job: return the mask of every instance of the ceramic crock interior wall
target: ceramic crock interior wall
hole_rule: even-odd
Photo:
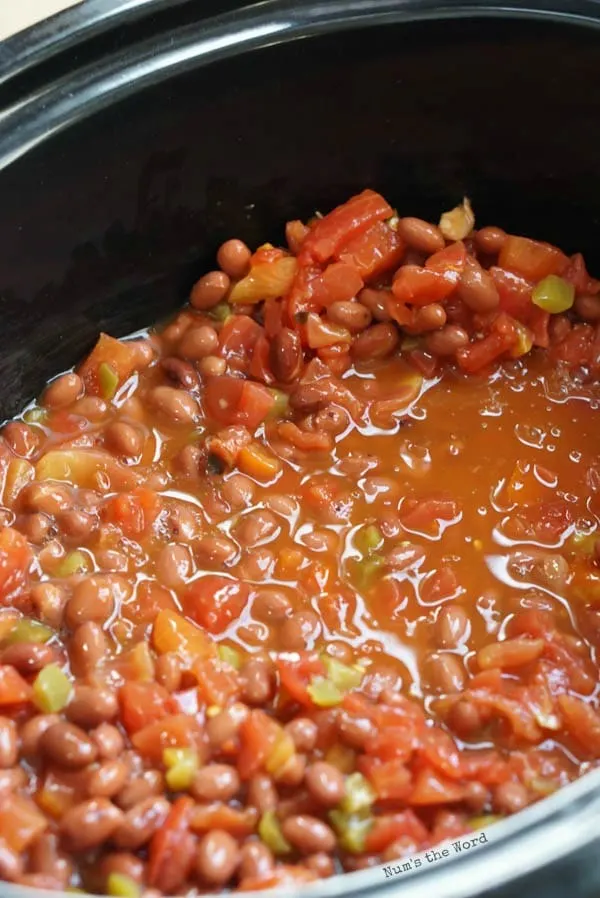
[[[468,193],[480,220],[557,241],[569,249],[581,249],[593,259],[600,184],[597,151],[600,135],[600,92],[588,90],[597,78],[598,59],[595,35],[582,29],[520,20],[487,19],[420,23],[357,31],[274,46],[165,79],[50,139],[0,173],[0,291],[3,313],[0,346],[3,415],[11,414],[41,387],[45,378],[72,364],[91,344],[100,328],[120,335],[167,315],[184,297],[196,273],[212,263],[216,245],[232,234],[254,243],[279,237],[283,221],[329,207],[367,184],[383,191],[401,211],[433,218]]]

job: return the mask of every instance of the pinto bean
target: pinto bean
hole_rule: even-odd
[[[39,749],[46,758],[59,766],[68,769],[79,769],[93,762],[96,758],[98,751],[96,746],[83,730],[71,723],[57,722],[44,731],[39,740]]]
[[[346,714],[341,714],[337,720],[337,729],[342,740],[350,747],[355,748],[362,749],[366,744],[375,734],[375,728],[371,721],[366,718],[356,718]]]
[[[125,811],[139,805],[151,797],[159,795],[164,791],[165,786],[163,774],[156,770],[145,770],[141,775],[131,780],[119,793],[114,802]]]
[[[480,252],[491,255],[495,255],[499,254],[507,238],[507,233],[500,228],[492,226],[487,226],[475,232],[474,237],[474,242],[476,247]]]
[[[389,299],[392,293],[388,290],[377,290],[370,288],[364,288],[358,295],[357,299],[370,313],[373,319],[379,322],[387,322],[391,321],[391,316],[389,312]]]
[[[335,863],[331,856],[325,852],[318,852],[305,858],[304,863],[307,869],[313,873],[319,878],[329,878],[335,874]]]
[[[149,395],[149,399],[155,409],[163,415],[171,424],[184,424],[188,425],[194,422],[197,418],[199,410],[196,400],[188,393],[183,390],[167,386],[158,386],[153,388]]]
[[[529,798],[526,788],[520,783],[507,781],[495,787],[493,794],[493,807],[497,813],[509,815],[513,814],[521,810],[529,804]]]
[[[435,356],[449,356],[454,354],[469,343],[469,334],[462,328],[453,324],[449,324],[438,331],[428,334],[425,339],[426,348]]]
[[[358,333],[364,330],[371,322],[373,316],[367,307],[360,302],[348,301],[336,301],[326,308],[327,316],[333,323],[338,324],[346,328],[353,333]]]
[[[5,717],[0,717],[0,768],[4,769],[13,767],[17,763],[18,757],[18,747],[17,730],[15,722],[9,718]]]
[[[180,388],[185,391],[189,390],[193,390],[199,386],[200,380],[199,376],[195,368],[188,362],[176,357],[167,357],[161,361],[161,367],[174,386]]]
[[[305,778],[306,786],[311,794],[319,804],[325,807],[332,807],[338,804],[343,798],[345,794],[345,784],[343,775],[336,767],[325,762],[315,762],[307,768]]]
[[[229,277],[237,280],[242,278],[248,273],[250,266],[251,252],[245,243],[238,239],[230,239],[222,244],[217,253],[217,261],[220,267]]]
[[[87,784],[87,791],[90,796],[95,797],[104,797],[111,798],[120,792],[126,782],[128,775],[128,769],[126,764],[122,761],[118,759],[112,759],[104,762],[91,771]]]
[[[436,621],[436,631],[437,643],[441,648],[450,649],[455,648],[467,642],[469,638],[471,630],[471,622],[468,614],[461,606],[455,603],[451,603],[442,607]]]
[[[66,407],[72,404],[83,392],[83,383],[78,374],[71,372],[62,375],[57,378],[48,385],[42,396],[42,402],[45,407],[52,409],[57,409]]]
[[[162,827],[170,811],[170,803],[163,797],[152,796],[131,807],[124,815],[118,827],[111,837],[118,848],[133,851],[137,850],[147,843],[157,830]]]
[[[467,739],[472,737],[480,731],[482,727],[482,720],[480,712],[475,703],[467,699],[461,699],[451,707],[448,716],[448,725],[453,732],[460,738]]]
[[[41,621],[53,627],[58,628],[62,623],[64,611],[67,601],[67,593],[63,587],[46,581],[32,585],[30,593],[30,597],[33,607]]]
[[[30,484],[23,489],[20,496],[24,509],[34,513],[39,512],[52,516],[72,506],[72,493],[70,488],[65,484],[54,483],[50,481],[45,482],[35,482]]]
[[[225,359],[215,355],[211,355],[201,359],[198,363],[198,369],[202,376],[207,377],[220,376],[226,373],[227,365]]]
[[[240,779],[235,767],[224,764],[211,763],[201,768],[195,776],[190,791],[193,797],[200,801],[210,802],[217,801],[227,802],[236,796],[240,788]]]
[[[89,734],[98,750],[98,757],[104,759],[113,759],[119,757],[124,749],[124,741],[122,735],[116,727],[107,723],[102,723]]]
[[[292,605],[285,593],[278,589],[271,587],[265,587],[257,590],[252,607],[253,616],[257,619],[268,623],[273,622],[281,622],[288,616],[291,611]]]
[[[600,296],[592,295],[582,295],[575,298],[574,311],[585,321],[594,323],[600,320]]]
[[[288,841],[302,854],[311,854],[321,851],[330,852],[334,850],[336,843],[336,838],[330,827],[317,818],[306,815],[288,816],[283,822],[281,826],[283,834]]]
[[[270,361],[273,374],[276,380],[282,383],[290,383],[296,380],[301,372],[303,361],[303,354],[301,341],[299,335],[289,328],[283,328],[274,337],[270,345]]]
[[[408,329],[411,333],[420,334],[441,329],[446,323],[446,312],[442,305],[438,303],[432,303],[415,309],[413,313],[412,320]]]
[[[176,692],[180,689],[182,680],[182,671],[179,657],[174,653],[166,653],[161,655],[156,659],[155,668],[155,675],[156,681],[166,689],[170,693]]]
[[[65,607],[65,622],[69,628],[74,629],[85,623],[105,624],[111,617],[115,609],[115,597],[111,579],[92,576],[84,579],[76,586],[72,596]]]
[[[108,404],[102,398],[94,396],[84,396],[75,403],[72,408],[72,412],[85,418],[89,421],[99,421],[108,413]]]
[[[99,625],[92,620],[77,627],[69,642],[69,654],[72,672],[77,676],[84,677],[95,671],[102,660],[106,656],[108,649],[108,643],[105,635]]]
[[[106,798],[94,798],[76,805],[68,810],[63,817],[60,824],[60,830],[71,850],[79,852],[86,851],[98,846],[110,839],[121,823],[123,816],[122,812]]]
[[[162,548],[156,559],[155,566],[157,579],[166,586],[173,589],[177,589],[183,585],[191,574],[192,562],[190,551],[187,546],[170,543]]]
[[[400,218],[398,225],[398,233],[410,248],[429,256],[445,247],[445,240],[443,234],[437,226],[419,218],[411,217]]]
[[[247,548],[252,548],[270,541],[276,536],[280,528],[279,522],[273,513],[265,509],[257,509],[243,516],[236,527],[234,534],[235,537],[241,545]]]
[[[318,735],[318,728],[316,723],[310,719],[298,717],[294,719],[285,725],[285,729],[291,737],[298,752],[309,753],[313,750],[316,744]]]
[[[278,797],[272,778],[264,773],[257,773],[249,780],[247,794],[247,804],[257,809],[261,815],[268,811],[276,809]]]
[[[457,293],[461,300],[474,312],[488,312],[498,307],[500,299],[499,294],[493,279],[474,259],[468,256],[463,274],[457,288]]]
[[[242,696],[245,702],[252,705],[262,705],[266,703],[272,695],[274,686],[272,675],[272,667],[267,660],[260,658],[252,658],[246,662],[241,671],[242,687]]]
[[[238,702],[229,706],[217,715],[209,719],[206,724],[206,730],[209,742],[214,751],[218,751],[223,745],[236,738],[242,722],[248,716],[249,710],[246,705]]]
[[[310,430],[335,436],[344,432],[348,426],[349,422],[349,417],[347,411],[334,404],[331,404],[316,412],[312,415]],[[301,423],[301,430],[305,426]]]
[[[379,323],[369,327],[357,336],[352,345],[352,356],[359,361],[368,361],[385,358],[395,350],[399,343],[399,336],[396,327],[390,323]]]
[[[190,297],[190,304],[197,310],[204,311],[212,308],[224,299],[229,289],[230,283],[229,277],[225,271],[214,271],[202,276],[194,285]]]
[[[198,327],[192,327],[186,331],[181,340],[179,350],[180,354],[185,358],[194,361],[199,361],[217,353],[219,346],[219,341],[217,332],[214,327],[207,325],[202,325]]]
[[[9,448],[17,455],[23,458],[30,458],[34,453],[39,443],[39,439],[33,428],[24,422],[20,421],[10,421],[3,428],[1,434]]]
[[[321,631],[321,624],[317,614],[310,610],[296,612],[283,622],[279,633],[280,643],[284,651],[303,651],[307,648],[311,648]]]
[[[36,715],[20,727],[20,753],[22,757],[31,758],[35,757],[38,753],[40,740],[44,732],[55,724],[59,722],[60,718],[55,714],[50,714],[46,715]]]
[[[58,837],[55,833],[43,832],[30,848],[29,865],[34,873],[49,875],[61,883],[61,888],[66,888],[71,877],[73,869],[73,864],[59,849],[59,842]]]
[[[72,698],[65,711],[68,720],[84,729],[93,729],[103,723],[113,720],[117,715],[119,710],[117,698],[115,692],[108,687],[96,687],[77,684]]]
[[[243,474],[235,473],[229,476],[223,483],[221,490],[221,494],[232,510],[239,510],[249,507],[253,503],[256,492],[256,485],[250,478]]]
[[[240,853],[237,843],[233,837],[223,830],[213,830],[205,835],[200,841],[197,849],[196,870],[200,878],[214,886],[224,886],[232,877],[240,861]]]
[[[129,852],[114,852],[105,856],[100,863],[100,872],[105,883],[111,874],[118,874],[126,877],[134,882],[141,884],[144,878],[144,862],[133,854]]]
[[[121,421],[114,421],[109,424],[105,431],[105,443],[108,448],[117,455],[128,458],[134,458],[139,456],[143,449],[144,443],[144,439],[141,432],[134,425]]]
[[[247,842],[243,845],[240,852],[239,878],[242,880],[266,876],[274,869],[274,859],[272,853],[266,845],[258,840]]]
[[[47,514],[39,513],[28,514],[25,518],[21,526],[21,530],[31,543],[40,546],[47,542],[56,532],[51,519]],[[35,584],[36,588],[43,584]]]
[[[466,787],[464,800],[469,809],[475,813],[481,813],[489,803],[490,799],[490,793],[487,787],[483,784],[475,780],[468,783]]]
[[[3,650],[0,657],[2,664],[10,665],[24,675],[35,674],[48,664],[56,661],[57,654],[54,646],[43,644],[22,642],[12,645]]]
[[[74,543],[78,545],[83,545],[97,525],[97,518],[91,514],[79,509],[70,509],[60,513],[57,517],[57,522],[63,541]]]
[[[425,661],[425,679],[430,689],[439,694],[450,694],[463,691],[465,681],[465,671],[456,655],[445,653],[432,653]]]
[[[214,536],[207,534],[197,539],[194,544],[194,550],[195,556],[200,565],[211,565],[219,568],[233,563],[238,554],[238,550],[235,544],[229,538],[222,536]]]

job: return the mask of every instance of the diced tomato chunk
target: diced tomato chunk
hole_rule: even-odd
[[[152,490],[141,487],[130,493],[121,493],[108,500],[103,509],[103,516],[106,521],[118,525],[125,536],[132,538],[138,537],[148,531],[159,515],[162,507],[160,497]]]
[[[281,729],[278,724],[263,711],[257,709],[251,711],[241,725],[239,733],[240,743],[240,749],[237,760],[238,771],[242,779],[246,780],[259,771],[271,753],[281,733]]]
[[[425,842],[429,834],[427,828],[409,808],[408,810],[400,812],[376,817],[373,825],[366,838],[365,845],[365,850],[369,853],[379,854],[390,845],[402,837],[406,836],[412,839],[418,844]]]
[[[404,265],[399,270],[392,284],[392,292],[397,304],[404,305],[422,306],[435,302],[441,302],[449,296],[456,287],[456,283],[452,276],[447,276],[443,273],[414,265]],[[390,313],[395,305],[390,303]]]
[[[286,690],[292,699],[302,705],[309,707],[315,707],[307,689],[313,676],[323,676],[325,672],[325,666],[318,655],[309,653],[293,653],[289,655],[283,654],[278,655],[276,661],[281,687]]]
[[[411,772],[401,759],[393,759],[382,763],[373,758],[363,756],[360,761],[362,771],[374,788],[379,800],[384,801],[392,800],[405,801],[411,792]]]
[[[186,880],[195,858],[196,844],[189,830],[191,816],[194,805],[193,800],[187,796],[182,796],[175,801],[165,822],[156,832],[151,839],[148,852],[148,883],[151,888],[155,888],[166,894],[173,894]]]
[[[85,385],[87,394],[102,395],[101,374],[99,370],[102,365],[107,365],[117,377],[119,386],[123,384],[133,373],[140,364],[140,357],[139,346],[134,342],[120,341],[106,334],[102,333],[92,351],[79,369],[79,373]]]
[[[152,637],[155,650],[160,654],[171,653],[177,654],[188,663],[199,658],[215,657],[216,647],[214,643],[204,630],[189,621],[174,610],[164,609],[159,612],[154,622]]]
[[[440,250],[428,257],[425,263],[425,268],[443,275],[456,285],[459,281],[464,271],[468,256],[466,247],[463,241],[457,241]]]
[[[207,381],[204,394],[204,403],[208,415],[218,422],[227,425],[244,425],[253,431],[267,418],[275,403],[275,398],[272,392],[265,386],[255,382],[223,375],[211,377]]]
[[[0,708],[8,708],[30,702],[32,698],[32,689],[28,682],[21,676],[13,666],[9,665],[0,665]]]
[[[131,741],[133,746],[141,755],[151,763],[158,764],[162,763],[164,749],[173,747],[201,749],[203,744],[203,735],[201,727],[193,717],[186,714],[179,713],[170,715],[154,721],[131,735]]]
[[[152,683],[126,682],[119,691],[119,700],[122,721],[125,728],[130,735],[159,720],[177,711],[177,707],[166,690],[158,684]]]
[[[200,577],[192,582],[182,597],[182,606],[185,613],[198,624],[210,633],[221,633],[234,621],[238,619],[247,603],[250,589],[246,583],[231,577],[212,574]]]
[[[48,821],[36,806],[29,798],[14,793],[4,798],[0,806],[0,837],[11,849],[19,854],[26,851],[48,827]]]
[[[379,221],[363,233],[350,240],[341,247],[337,255],[339,261],[351,261],[364,281],[378,277],[387,271],[394,270],[400,263],[405,251],[405,243],[396,230],[391,227],[387,222]]]
[[[557,700],[568,730],[572,737],[593,757],[597,759],[600,755],[600,716],[590,704],[575,696],[561,695]]]
[[[518,332],[513,321],[502,312],[494,323],[492,332],[457,352],[457,359],[460,367],[468,373],[474,374],[496,362],[509,350],[514,346],[518,338]]]
[[[331,211],[325,216],[315,222],[302,244],[301,255],[314,259],[320,263],[325,263],[340,251],[341,247],[350,240],[367,230],[375,223],[391,217],[394,212],[382,196],[372,190],[367,189]]]
[[[10,596],[22,587],[26,580],[27,572],[31,558],[31,552],[24,536],[12,527],[1,527],[0,532],[0,603],[6,603]]]
[[[509,235],[505,241],[499,255],[498,263],[500,268],[504,268],[532,281],[536,282],[551,274],[561,275],[568,266],[568,258],[557,248],[550,244],[522,237]]]
[[[256,828],[258,820],[258,814],[256,808],[248,807],[241,809],[229,806],[219,802],[211,805],[205,805],[197,804],[192,811],[190,821],[190,827],[193,831],[201,834],[215,830],[223,830],[236,838],[243,838],[252,834]]]
[[[585,262],[581,253],[576,253],[571,258],[567,267],[562,276],[573,284],[578,295],[597,295],[600,291],[600,280],[593,278],[588,274]]]
[[[248,362],[263,331],[260,325],[252,318],[246,315],[235,314],[230,316],[225,322],[219,334],[220,351],[222,356],[230,361],[237,359]]]
[[[329,264],[320,278],[313,283],[312,300],[320,306],[327,306],[338,301],[351,301],[363,287],[363,280],[355,265],[347,261],[341,261]]]
[[[214,658],[210,658],[197,661],[193,667],[193,672],[197,679],[200,699],[204,704],[210,706],[225,707],[229,701],[239,696],[242,686],[241,679],[234,669]]]
[[[409,798],[409,804],[425,806],[458,802],[464,798],[465,790],[463,786],[452,780],[430,767],[424,767],[417,774],[415,782]]]

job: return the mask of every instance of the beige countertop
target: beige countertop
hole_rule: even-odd
[[[76,4],[82,0],[0,0],[0,40],[4,39],[10,35],[35,23],[44,18]]]

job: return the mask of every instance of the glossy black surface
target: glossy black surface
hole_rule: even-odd
[[[110,2],[91,0],[88,15],[103,13],[97,23],[73,14],[0,50],[0,191],[0,414],[9,416],[37,393],[47,377],[76,362],[103,329],[120,336],[169,314],[184,299],[195,276],[212,264],[219,241],[234,235],[254,243],[279,236],[284,220],[327,208],[367,185],[383,191],[401,212],[434,218],[466,194],[472,198],[479,221],[559,242],[566,250],[583,250],[593,273],[600,274],[600,63],[597,1],[546,4],[565,15],[544,15],[542,2],[531,3],[537,15],[495,8],[493,3],[466,4],[384,0],[310,3],[271,2],[211,16],[221,6],[185,2],[136,3],[121,17]],[[495,842],[452,874],[431,868],[422,876],[385,883],[380,870],[325,884],[328,894],[402,890],[403,897],[531,896],[586,898],[600,892],[600,803],[592,778],[514,819]],[[20,52],[27,59],[10,67]]]

